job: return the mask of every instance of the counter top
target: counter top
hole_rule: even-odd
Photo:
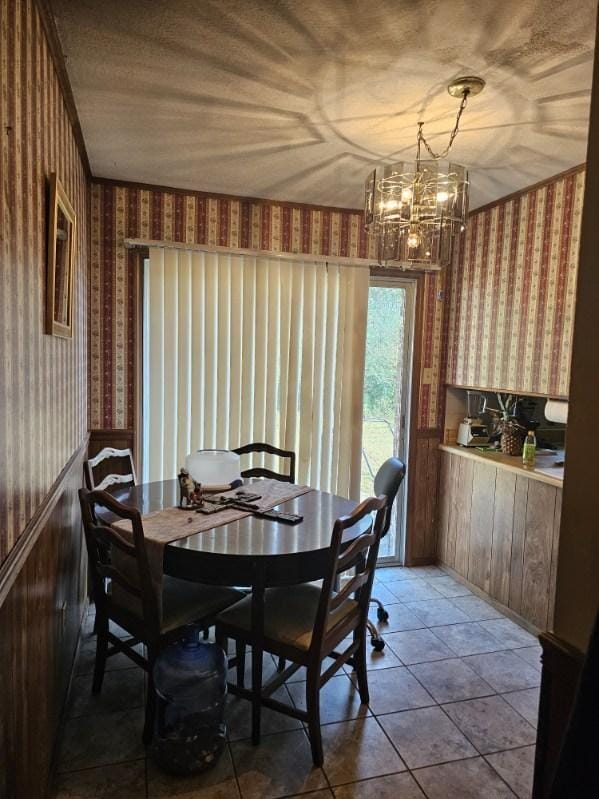
[[[536,466],[532,469],[524,467],[520,456],[511,456],[498,452],[484,452],[474,448],[463,447],[456,444],[440,444],[439,447],[442,451],[494,465],[498,468],[515,472],[526,478],[534,479],[562,489],[564,470],[563,466],[558,467],[553,465],[556,459],[555,455],[538,455],[536,459]]]

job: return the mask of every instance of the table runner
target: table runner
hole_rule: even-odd
[[[196,534],[208,531],[252,515],[251,511],[226,508],[213,514],[205,515],[189,510],[172,507],[142,515],[145,543],[152,580],[161,607],[164,547],[174,541]],[[262,511],[269,510],[282,503],[313,490],[309,486],[292,484],[270,479],[265,479],[248,484],[247,489],[253,493],[259,493],[261,498],[252,502]],[[115,565],[136,583],[135,570],[131,570],[130,558],[120,556],[114,551]],[[131,596],[114,585],[112,594],[115,601],[133,610]],[[116,531],[131,542],[132,528],[130,520],[122,520],[111,525]],[[217,495],[224,497],[234,497],[237,489]]]

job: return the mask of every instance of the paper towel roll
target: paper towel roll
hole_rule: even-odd
[[[568,412],[568,401],[548,399],[546,403],[544,411],[544,414],[547,420],[556,423],[567,424]]]

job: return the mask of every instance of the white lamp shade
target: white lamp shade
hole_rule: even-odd
[[[196,482],[206,485],[225,485],[240,479],[240,457],[236,453],[225,450],[210,450],[199,450],[189,454],[186,459],[186,469]]]

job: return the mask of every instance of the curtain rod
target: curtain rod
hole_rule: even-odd
[[[385,267],[366,258],[339,256],[334,255],[326,256],[311,254],[290,253],[261,250],[223,247],[218,245],[211,245],[143,239],[126,238],[122,241],[127,249],[144,249],[152,247],[195,252],[218,253],[230,255],[278,258],[280,260],[294,262],[308,262],[360,267],[367,266],[372,270],[387,271],[392,274],[407,273],[420,275],[426,272],[439,272],[441,267],[429,267],[425,270],[407,266],[403,268],[396,266]]]
[[[239,248],[232,248],[215,245],[206,245],[194,243],[174,242],[157,240],[125,238],[124,245],[127,249],[150,248],[150,247],[197,252],[220,253],[229,255],[271,257],[294,262],[301,261],[305,262],[328,263],[351,266],[376,266],[371,259],[357,257],[353,258],[344,256],[307,254],[291,253]]]

